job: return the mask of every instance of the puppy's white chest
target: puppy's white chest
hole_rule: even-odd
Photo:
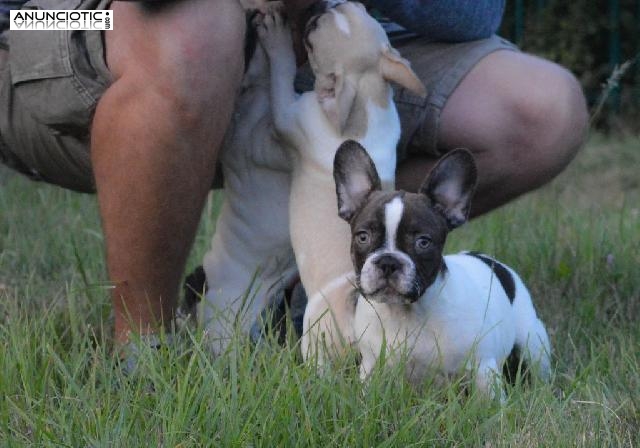
[[[446,276],[440,276],[418,301],[409,305],[391,305],[359,299],[355,317],[356,337],[360,337],[360,346],[364,357],[368,355],[377,358],[385,345],[399,356],[406,352],[412,367],[411,377],[420,378],[429,370],[438,369],[451,374],[483,358],[489,357],[502,361],[510,353],[515,341],[515,324],[511,305],[502,291],[491,281],[491,271],[478,278],[461,262],[461,256],[447,256],[449,270]],[[400,359],[391,355],[390,360]]]
[[[360,297],[357,306],[355,319],[356,335],[359,340],[362,353],[364,357],[371,356],[378,357],[382,349],[386,346],[388,359],[393,363],[397,362],[403,355],[407,355],[410,365],[410,377],[422,377],[429,366],[441,365],[446,371],[453,371],[461,361],[464,355],[463,351],[452,345],[446,331],[441,322],[431,316],[420,304],[388,306],[384,304],[370,302]]]

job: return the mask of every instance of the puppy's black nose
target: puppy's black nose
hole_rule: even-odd
[[[379,258],[378,258],[375,264],[382,272],[385,277],[388,277],[399,270],[401,269],[401,264],[398,259],[391,255],[383,255]]]

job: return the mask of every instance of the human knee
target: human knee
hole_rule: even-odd
[[[156,9],[146,10],[137,4],[125,3],[114,3],[114,9],[123,26],[120,32],[109,32],[106,37],[107,51],[107,61],[116,82],[129,83],[138,95],[150,93],[160,97],[173,108],[182,112],[181,116],[199,115],[206,112],[220,102],[219,94],[233,95],[241,80],[243,66],[242,51],[245,29],[244,13],[236,0],[187,0]]]
[[[515,150],[520,153],[518,159],[524,159],[536,165],[544,182],[562,171],[574,157],[585,141],[588,125],[588,114],[585,99],[580,85],[576,78],[567,70],[554,64],[548,63],[545,73],[541,74],[540,82],[529,86],[525,95],[517,95],[510,107],[512,120],[509,124]]]
[[[216,78],[227,77],[239,83],[244,66],[243,49],[246,23],[244,13],[236,0],[217,0],[210,2],[215,6],[204,11],[211,14],[202,20],[188,15],[170,23],[174,30],[168,39],[163,39],[159,50],[161,54],[158,60],[159,68],[169,73],[169,81],[177,83],[179,87],[191,92],[198,89],[205,89]]]

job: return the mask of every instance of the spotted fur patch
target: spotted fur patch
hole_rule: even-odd
[[[467,254],[480,260],[489,266],[498,279],[510,302],[513,303],[515,296],[515,283],[512,275],[506,267],[499,262],[483,254],[476,252],[467,252]]]

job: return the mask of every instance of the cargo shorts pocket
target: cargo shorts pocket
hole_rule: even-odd
[[[14,88],[14,98],[18,105],[25,108],[35,120],[65,134],[87,133],[96,100],[80,81],[72,62],[75,42],[73,34],[77,31],[49,30],[31,30],[27,31],[10,31],[9,36],[11,80]],[[26,3],[24,8],[37,9],[77,9],[82,0],[33,0]]]

